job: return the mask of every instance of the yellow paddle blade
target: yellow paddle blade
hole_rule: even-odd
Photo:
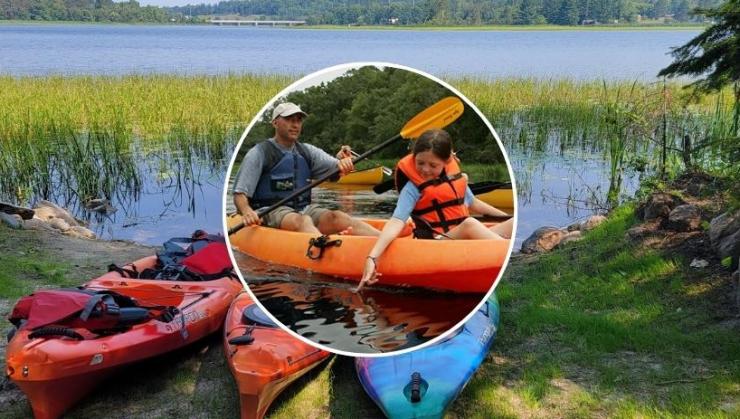
[[[445,127],[458,119],[463,112],[464,108],[463,102],[457,97],[450,96],[442,99],[418,114],[405,124],[400,133],[401,137],[408,139],[418,138],[422,133],[430,129],[439,129]]]

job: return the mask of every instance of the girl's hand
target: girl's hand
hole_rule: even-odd
[[[375,258],[368,257],[366,260],[364,269],[363,276],[358,286],[351,291],[358,292],[366,285],[372,285],[378,282],[379,278],[382,274],[377,271],[377,267]]]

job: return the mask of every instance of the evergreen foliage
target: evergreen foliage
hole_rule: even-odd
[[[442,98],[453,94],[449,90],[434,81],[409,71],[393,68],[380,69],[368,66],[352,70],[328,83],[291,93],[278,102],[290,101],[296,103],[310,115],[304,122],[301,140],[333,153],[337,151],[339,145],[347,144],[360,153],[399,133],[402,127],[415,115]],[[462,151],[462,160],[486,164],[503,163],[504,159],[491,133],[476,113],[467,106],[461,118],[445,129],[450,133],[457,151]],[[274,131],[270,121],[273,109],[269,109],[249,133],[246,144],[250,145],[272,136]],[[400,141],[374,157],[400,158],[408,152],[409,141]],[[242,147],[241,153],[246,151],[247,147]]]
[[[159,23],[168,22],[171,18],[165,9],[152,6],[141,7],[137,1],[133,0],[122,2],[115,2],[111,0],[0,0],[0,20],[6,19],[11,20],[68,21],[97,22],[148,22]]]

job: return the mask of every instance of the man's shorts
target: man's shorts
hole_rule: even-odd
[[[287,206],[281,206],[272,211],[262,218],[262,225],[265,226],[275,228],[279,228],[282,221],[285,216],[291,213],[296,213],[296,210]],[[325,208],[321,208],[318,204],[312,204],[305,207],[303,210],[297,213],[310,216],[315,226],[318,226],[320,217],[329,210]]]

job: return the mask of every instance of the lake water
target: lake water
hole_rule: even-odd
[[[58,24],[0,24],[0,73],[15,75],[167,73],[190,74],[256,73],[299,75],[341,63],[359,61],[385,61],[409,66],[440,76],[522,77],[594,79],[595,78],[652,80],[659,70],[670,63],[669,48],[681,45],[697,34],[698,30],[642,31],[497,31],[327,30],[239,27]]]
[[[0,24],[0,75],[168,73],[191,74],[258,73],[300,74],[342,62],[381,60],[412,66],[436,75],[475,76],[490,78],[509,76],[628,79],[638,78],[651,79],[658,70],[670,62],[669,49],[691,39],[698,31],[408,31],[330,30],[197,26],[18,24]],[[90,219],[92,228],[104,239],[128,239],[147,244],[157,244],[173,235],[188,234],[193,228],[220,229],[220,196],[225,164],[195,160],[191,172],[201,174],[196,178],[166,179],[159,170],[142,164],[142,190],[136,197],[117,197],[112,204],[120,209],[109,217],[86,213],[75,201],[62,203],[78,207],[77,216]],[[508,150],[519,187],[520,213],[517,243],[541,225],[564,225],[594,212],[593,195],[603,196],[608,172],[603,156],[597,153],[538,153],[517,149],[515,145]],[[636,182],[627,180],[624,191],[631,192]],[[181,165],[173,159],[173,168]]]

